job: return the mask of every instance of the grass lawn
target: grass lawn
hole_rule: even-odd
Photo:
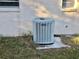
[[[71,38],[68,38],[62,37],[64,43],[67,44],[71,45],[73,47],[69,48],[65,48],[55,49],[41,50],[37,50],[36,51],[35,46],[32,42],[32,37],[28,35],[29,36],[17,37],[1,37],[0,40],[0,59],[79,59],[79,46],[77,45],[72,44],[69,40]]]

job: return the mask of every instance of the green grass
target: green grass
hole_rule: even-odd
[[[79,47],[77,46],[73,46],[73,44],[71,48],[66,48],[54,49],[40,50],[36,50],[35,47],[34,43],[32,41],[32,37],[30,36],[26,36],[22,37],[1,37],[0,40],[0,59],[79,59]],[[69,44],[71,42],[67,41],[66,44]],[[63,40],[69,39],[70,38],[67,38]]]

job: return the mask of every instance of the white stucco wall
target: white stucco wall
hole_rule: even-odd
[[[0,34],[7,36],[15,36],[20,34],[25,33],[29,31],[32,31],[32,20],[37,17],[35,14],[35,13],[34,9],[30,8],[32,7],[26,4],[30,2],[27,2],[27,0],[20,0],[20,8],[19,11],[21,12],[18,12],[14,11],[16,12],[10,11],[6,12],[4,11],[5,12],[0,11]],[[55,26],[54,31],[55,29],[54,33],[57,34],[70,34],[79,33],[78,29],[79,31],[79,28],[78,21],[79,23],[78,18],[79,20],[78,16],[75,16],[78,14],[74,13],[76,14],[70,17],[66,15],[60,10],[60,6],[58,5],[60,5],[60,1],[56,0],[33,0],[38,2],[39,2],[39,3],[44,5],[52,14],[60,17],[64,17],[60,19],[58,18],[53,18],[55,21]],[[65,25],[68,25],[68,28],[65,27]]]
[[[52,18],[55,20],[55,24],[54,33],[57,34],[72,34],[79,33],[78,28],[79,30],[78,26],[79,27],[78,23],[79,21],[78,20],[79,18],[75,16],[77,16],[77,14],[75,13],[71,16],[69,16],[65,14],[63,14],[65,13],[61,11],[60,6],[60,0],[59,1],[57,0],[45,0],[47,1],[43,0],[35,0],[32,2],[37,1],[37,4],[39,1],[39,3],[44,5],[52,14],[60,17],[64,17],[60,19],[58,18]],[[26,22],[26,25],[29,25],[25,28],[28,30],[31,30],[32,28],[32,24],[31,26],[32,22],[31,21],[36,17],[34,9],[31,9],[32,6],[27,5],[26,3],[29,3],[25,0],[21,0],[22,5],[21,3],[22,8],[21,6],[21,11],[22,15],[21,13],[22,17],[22,21],[24,21],[21,23]],[[68,27],[67,28],[65,27],[67,24]],[[25,1],[26,1],[26,2],[25,3]],[[25,25],[24,24],[24,26],[25,26]]]
[[[10,36],[8,35],[13,36],[18,34],[18,29],[19,31],[18,26],[18,20],[17,15],[19,15],[15,12],[0,12],[0,34],[6,36]]]

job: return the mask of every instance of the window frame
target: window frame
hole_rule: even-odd
[[[74,1],[74,3],[72,7],[65,7],[64,8],[63,3],[73,3],[68,1],[64,2],[62,1],[64,0],[61,0],[60,5],[62,11],[67,12],[74,12],[76,10],[74,8],[75,0]]]
[[[6,0],[5,1],[3,0],[3,1],[0,1],[1,3],[4,3],[4,5],[0,5],[0,11],[19,11],[19,3],[20,3],[19,0],[18,1],[8,1],[8,0]],[[9,3],[8,5],[7,3]],[[12,3],[13,3],[13,4]],[[11,5],[10,5],[11,4]]]
[[[65,1],[63,0],[62,5],[62,9],[63,8],[69,8],[71,7],[67,7],[63,6],[65,4],[71,4],[73,3],[69,1]],[[74,0],[74,4],[75,4],[75,0]],[[72,8],[74,6],[73,4]]]

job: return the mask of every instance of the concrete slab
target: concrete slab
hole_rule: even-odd
[[[62,47],[70,48],[72,46],[66,45],[63,43],[62,42],[60,38],[61,37],[55,37],[55,43],[51,45],[45,45],[37,47],[36,49],[44,49],[57,48],[64,48]]]

